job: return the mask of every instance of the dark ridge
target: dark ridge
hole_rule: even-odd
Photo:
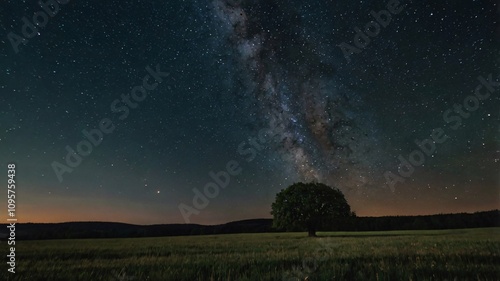
[[[261,233],[282,231],[272,227],[272,219],[250,219],[248,220],[236,221],[218,225],[178,224],[139,225],[110,222],[78,222],[56,223],[21,223],[15,225],[16,240],[70,239],[97,238],[122,238],[145,237],[177,236],[246,233]],[[500,210],[471,213],[445,214],[417,216],[358,217],[335,220],[326,228],[320,231],[377,231],[400,230],[423,230],[491,227],[500,227]],[[9,233],[8,224],[1,224],[0,229],[0,240],[7,240]]]

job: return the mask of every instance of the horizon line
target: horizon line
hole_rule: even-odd
[[[247,221],[256,220],[271,220],[274,218],[255,218],[236,220],[223,223],[213,224],[186,223],[166,223],[144,224],[139,224],[117,221],[88,221],[84,220],[78,221],[47,222],[19,222],[19,220],[13,223],[20,224],[56,224],[79,223],[110,223],[131,225],[138,226],[145,226],[168,225],[191,225],[210,226],[214,226],[223,225],[231,223]],[[420,217],[442,215],[447,215],[470,214],[500,211],[500,209],[491,209],[493,210],[488,210],[469,212],[445,213],[441,213],[421,215],[395,215],[373,216],[356,216],[356,218],[372,218],[395,217]],[[1,225],[7,225],[11,222],[5,219],[6,223],[1,223]]]

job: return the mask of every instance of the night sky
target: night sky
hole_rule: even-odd
[[[486,0],[446,1],[307,1],[286,0],[65,1],[43,8],[35,1],[6,0],[0,4],[0,165],[2,182],[7,185],[7,163],[17,164],[17,206],[19,222],[114,221],[143,224],[188,222],[210,224],[253,218],[268,218],[275,193],[297,181],[317,181],[340,188],[358,216],[406,215],[480,211],[499,208],[500,122],[500,52],[499,3]],[[36,30],[25,26],[38,11]],[[5,196],[0,202],[3,220],[7,209]],[[371,36],[359,35],[368,23]],[[199,191],[206,199],[192,200]]]

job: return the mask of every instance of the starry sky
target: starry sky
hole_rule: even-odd
[[[114,221],[142,224],[185,223],[217,224],[242,219],[271,217],[269,209],[277,192],[297,181],[317,181],[340,188],[354,211],[361,216],[404,215],[481,211],[499,208],[500,128],[499,97],[500,33],[498,0],[440,1],[312,1],[280,0],[68,1],[42,7],[35,1],[5,0],[0,7],[0,165],[2,181],[7,185],[7,163],[17,164],[17,206],[19,222]],[[433,130],[443,133],[428,143],[426,154],[416,143],[432,140]],[[400,161],[414,156],[412,172]],[[383,22],[374,26],[375,13]],[[477,87],[484,99],[474,98]],[[6,211],[6,197],[0,204]]]

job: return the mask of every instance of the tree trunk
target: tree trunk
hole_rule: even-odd
[[[308,231],[308,236],[311,237],[317,237],[316,234],[316,232],[314,228],[309,228]]]

